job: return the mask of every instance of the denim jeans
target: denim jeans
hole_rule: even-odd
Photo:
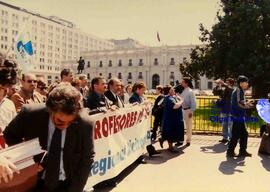
[[[230,140],[232,131],[232,126],[233,122],[231,118],[231,115],[228,113],[221,113],[221,118],[223,119],[222,124],[222,131],[223,139]]]

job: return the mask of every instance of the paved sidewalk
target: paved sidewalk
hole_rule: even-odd
[[[192,146],[179,148],[179,154],[172,154],[165,149],[163,149],[161,154],[158,156],[150,158],[147,157],[147,164],[133,165],[123,173],[120,180],[119,178],[119,183],[115,188],[99,190],[98,191],[128,192],[142,192],[175,192],[235,192],[270,192],[270,158],[266,156],[258,156],[257,152],[260,142],[260,138],[249,138],[248,147],[248,151],[254,155],[252,157],[242,158],[226,159],[226,150],[227,146],[218,142],[221,137],[215,136],[207,136],[197,135],[193,137],[191,145]],[[157,143],[155,145],[157,149],[161,149]],[[167,147],[166,143],[163,148]],[[236,154],[238,151],[237,147]]]

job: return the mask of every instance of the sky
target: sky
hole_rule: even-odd
[[[171,45],[176,45],[199,44],[199,24],[203,23],[209,30],[216,20],[216,14],[219,8],[219,0],[0,0],[7,3],[33,11],[45,16],[49,16],[54,15],[75,23],[77,27],[83,31],[105,39],[124,39],[129,37],[135,39],[148,46]],[[161,42],[157,41],[157,30],[159,34]]]

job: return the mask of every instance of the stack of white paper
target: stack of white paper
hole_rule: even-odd
[[[39,144],[38,138],[36,138],[31,140],[30,140],[13,146],[0,150],[0,155],[5,157],[15,164],[18,169],[20,170],[30,166],[34,164],[33,156],[44,152],[44,150],[42,150]]]

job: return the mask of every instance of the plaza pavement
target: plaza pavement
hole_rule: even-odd
[[[260,142],[260,138],[249,138],[248,145],[248,151],[254,156],[245,158],[226,158],[226,150],[227,146],[218,142],[221,136],[212,136],[194,135],[191,146],[187,147],[179,147],[179,154],[172,154],[165,149],[163,149],[161,154],[151,158],[147,157],[147,164],[133,164],[117,177],[118,183],[117,187],[99,189],[94,191],[108,192],[106,191],[119,192],[193,192],[270,192],[270,158],[266,156],[259,156],[257,152]],[[155,146],[159,151],[160,147],[156,142]],[[167,144],[163,146],[166,148]],[[237,154],[239,148],[236,151]]]

